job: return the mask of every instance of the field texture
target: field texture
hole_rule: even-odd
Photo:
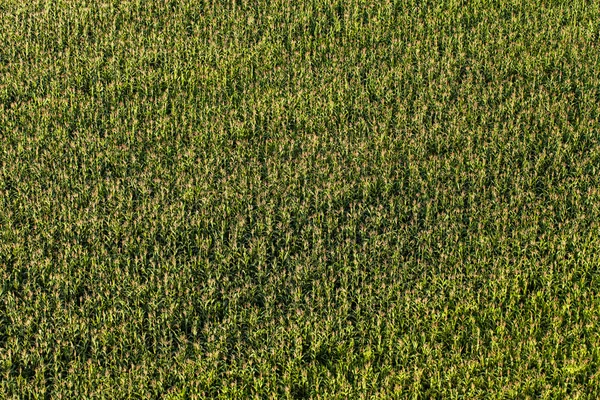
[[[351,399],[600,398],[600,7],[599,1],[501,0],[364,0],[250,1],[143,0],[125,1],[66,0],[0,0],[0,398]]]

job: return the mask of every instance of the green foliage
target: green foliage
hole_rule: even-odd
[[[0,398],[226,398],[255,399],[600,398],[600,15],[599,1],[525,1],[321,0],[299,1],[83,0],[0,1]]]

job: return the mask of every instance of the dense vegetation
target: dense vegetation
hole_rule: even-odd
[[[600,389],[600,2],[533,0],[491,1],[361,0],[255,1],[137,0],[0,0],[0,398],[433,398],[599,398]]]

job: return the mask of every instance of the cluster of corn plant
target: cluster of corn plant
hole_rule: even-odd
[[[340,399],[465,398],[600,398],[600,3],[592,1],[330,0],[126,0],[0,0],[0,398]]]

